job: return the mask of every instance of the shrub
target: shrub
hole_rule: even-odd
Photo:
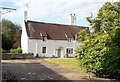
[[[22,53],[22,49],[18,47],[17,50],[18,53]]]
[[[12,49],[11,48],[10,53],[16,53],[16,49]]]
[[[79,60],[81,65],[85,67],[88,71],[93,73],[97,76],[102,77],[113,79],[120,80],[120,22],[120,14],[117,12],[120,12],[118,9],[120,7],[120,3],[119,2],[109,3],[111,2],[106,2],[101,8],[98,13],[96,18],[93,18],[93,16],[87,17],[87,19],[91,26],[94,30],[95,31],[91,33],[87,33],[85,30],[81,31],[80,31],[79,35],[78,40],[84,44],[80,46],[76,49],[76,52],[78,55]]]
[[[7,50],[3,50],[2,48],[2,53],[9,53],[11,51]]]
[[[22,53],[22,49],[20,48],[16,48],[18,49],[12,49],[11,48],[10,53]]]
[[[2,53],[7,53],[5,52],[7,51],[2,49]]]

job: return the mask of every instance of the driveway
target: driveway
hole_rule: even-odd
[[[59,66],[53,63],[49,62],[48,62],[43,59],[37,58],[39,59],[30,59],[14,60],[2,60],[2,65],[3,79],[5,79],[5,77],[10,78],[14,78],[18,80],[85,80],[87,79],[88,81],[89,77],[89,74],[83,72],[77,71],[76,71],[62,67]]]

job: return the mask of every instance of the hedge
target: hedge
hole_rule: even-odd
[[[34,54],[32,53],[27,53],[29,54],[25,53],[24,54],[20,53],[2,53],[2,60],[17,59],[29,59],[34,58]]]

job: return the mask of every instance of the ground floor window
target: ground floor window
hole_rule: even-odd
[[[42,53],[46,53],[46,47],[42,47]]]
[[[73,54],[73,48],[67,48],[66,51],[66,53],[71,54]]]

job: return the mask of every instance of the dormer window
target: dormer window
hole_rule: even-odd
[[[73,40],[73,38],[68,38],[68,42],[72,42]]]
[[[75,42],[77,39],[77,35],[78,37],[77,33],[74,38]]]
[[[40,32],[41,39],[44,41],[48,40],[47,39],[47,34],[43,32],[42,33]]]
[[[68,36],[66,33],[65,36],[67,38],[68,42],[70,42],[74,41],[74,37],[73,39],[72,36]]]
[[[43,41],[46,41],[47,39],[46,35],[45,37],[44,35],[42,38]]]

